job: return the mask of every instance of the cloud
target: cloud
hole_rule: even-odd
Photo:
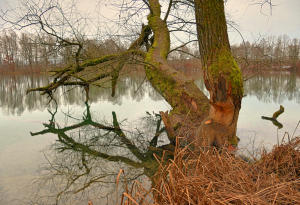
[[[275,0],[271,1],[276,5],[270,9],[267,5],[260,9],[260,5],[254,4],[253,5],[254,1],[246,0],[229,0],[226,7],[226,10],[229,14],[233,20],[233,21],[237,23],[240,31],[244,36],[246,40],[253,41],[261,35],[265,36],[270,35],[279,35],[286,34],[292,38],[299,38],[300,34],[300,22],[296,19],[300,19],[300,0]],[[232,42],[237,42],[241,41],[237,34],[230,33],[230,37]]]

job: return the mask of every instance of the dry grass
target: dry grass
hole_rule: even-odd
[[[13,75],[11,76],[20,75],[38,74],[40,74],[45,73],[46,69],[46,67],[41,65],[31,66],[16,67],[15,65],[1,65],[0,68],[0,75]]]
[[[189,204],[193,205],[198,204],[257,204],[261,205],[268,204],[300,204],[300,137],[296,137],[290,142],[279,146],[275,146],[270,153],[263,153],[261,159],[253,162],[247,162],[239,158],[233,156],[227,153],[220,153],[215,150],[201,151],[197,153],[187,147],[183,149],[177,149],[175,155],[175,159],[165,166],[162,166],[157,174],[157,181],[156,185],[152,190],[152,198],[147,200],[147,191],[143,190],[141,186],[136,186],[130,194],[131,198],[127,198],[124,204],[163,204],[182,205]]]

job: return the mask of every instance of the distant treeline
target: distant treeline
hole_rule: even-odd
[[[286,35],[276,37],[274,36],[265,37],[252,43],[248,42],[241,43],[240,45],[235,45],[231,46],[233,53],[237,60],[242,66],[244,68],[272,69],[293,69],[300,68],[299,56],[300,50],[300,39],[291,39]]]
[[[5,68],[5,67],[12,68],[37,67],[35,66],[43,67],[54,66],[71,63],[74,59],[76,48],[69,46],[65,46],[58,43],[55,38],[47,35],[35,35],[26,33],[22,33],[18,34],[11,30],[7,31],[0,32],[0,67]],[[104,40],[88,39],[83,42],[84,47],[81,56],[82,60],[112,53],[119,51],[124,49],[124,47],[116,43],[117,41],[112,39]]]
[[[62,45],[53,37],[46,35],[36,35],[25,33],[17,33],[11,30],[0,32],[0,68],[6,68],[10,69],[21,68],[44,68],[68,64],[72,63],[77,49],[71,46],[66,46]],[[277,37],[270,36],[256,41],[252,43],[248,42],[244,42],[239,45],[231,45],[233,54],[243,69],[291,69],[296,68],[300,69],[300,39],[291,39],[286,35]],[[94,38],[82,40],[84,45],[81,54],[81,60],[83,60],[113,53],[126,49],[126,43],[112,38],[103,40]],[[180,67],[187,67],[187,69],[200,69],[200,62],[196,59],[199,54],[196,42],[189,46],[182,46],[174,52],[170,53],[170,62],[176,62],[178,69],[183,69]],[[195,60],[190,60],[194,58]]]

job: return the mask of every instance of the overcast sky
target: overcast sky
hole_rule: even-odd
[[[276,5],[272,7],[272,13],[267,5],[261,9],[259,5],[252,4],[258,0],[228,0],[226,7],[226,11],[229,15],[232,20],[239,26],[237,27],[242,34],[246,40],[252,41],[257,39],[261,36],[278,35],[286,34],[292,38],[300,38],[300,0],[271,0]],[[107,14],[113,14],[113,12],[101,9],[100,10],[101,4],[97,4],[98,0],[78,0],[80,6],[80,10],[87,14],[91,16],[95,13],[101,11]],[[230,32],[229,34],[232,43],[236,43],[242,40],[236,32]],[[14,0],[0,0],[0,8],[4,8],[9,1],[9,4],[14,5]]]
[[[259,5],[254,5],[252,0],[228,0],[226,8],[229,14],[238,25],[239,29],[243,35],[245,39],[252,41],[257,39],[260,35],[264,36],[273,35],[279,35],[286,34],[292,38],[300,38],[300,0],[275,0],[271,1],[276,5],[272,7],[272,14],[270,13],[270,9],[266,6],[261,10]],[[240,41],[239,37],[236,35],[230,34],[231,40],[234,41]]]

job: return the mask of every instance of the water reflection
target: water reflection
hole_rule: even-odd
[[[30,111],[39,110],[45,107],[47,103],[47,99],[37,93],[33,93],[27,96],[26,95],[26,88],[34,86],[40,86],[43,84],[48,82],[47,78],[42,76],[0,76],[0,106],[3,111],[4,112],[9,115],[21,115],[26,109]]]
[[[261,101],[271,103],[281,104],[284,100],[295,101],[300,104],[300,78],[294,74],[288,73],[272,73],[274,74],[269,74],[257,75],[253,77],[244,83],[245,94],[248,95],[257,97]]]
[[[26,110],[31,111],[47,109],[48,99],[36,92],[26,95],[27,88],[40,87],[49,83],[48,77],[43,76],[0,76],[0,108],[8,115],[20,115]],[[246,95],[257,97],[260,101],[271,103],[281,104],[285,100],[293,100],[300,104],[300,78],[295,75],[288,73],[276,73],[274,74],[257,75],[246,81],[244,85]],[[132,74],[123,75],[119,80],[116,92],[116,96],[111,97],[111,90],[108,84],[101,87],[91,87],[90,92],[90,102],[107,101],[111,102],[113,104],[121,105],[125,97],[126,98],[130,98],[136,101],[139,101],[144,98],[145,94],[148,94],[152,101],[161,101],[163,99],[151,86],[145,79],[144,74],[140,72],[130,73]],[[80,105],[85,98],[83,90],[77,87],[65,88],[57,90],[55,97],[59,105]],[[205,90],[202,79],[197,79],[196,84],[201,90]]]
[[[51,147],[53,148],[52,157],[47,156],[48,162],[48,166],[43,169],[42,183],[44,188],[52,190],[52,196],[45,197],[45,190],[40,190],[43,194],[43,199],[36,195],[35,201],[41,203],[45,204],[44,199],[48,203],[54,200],[57,204],[80,203],[92,198],[95,204],[99,204],[104,197],[108,197],[111,205],[115,195],[109,195],[114,192],[115,188],[116,176],[120,169],[124,170],[126,181],[128,183],[133,180],[146,175],[153,185],[155,179],[154,175],[159,165],[157,159],[171,159],[174,150],[175,142],[170,142],[166,134],[160,115],[147,113],[147,115],[141,119],[137,128],[128,127],[124,126],[118,121],[116,113],[112,111],[112,123],[98,122],[94,120],[90,110],[90,105],[86,103],[86,108],[82,116],[76,117],[66,114],[65,122],[59,122],[56,120],[57,108],[53,112],[49,111],[51,118],[48,123],[42,125],[46,128],[40,132],[31,133],[32,136],[51,133],[57,136],[56,143]]]
[[[48,100],[45,96],[41,96],[38,92],[32,92],[26,95],[26,90],[29,88],[40,87],[49,83],[48,77],[44,76],[0,76],[0,106],[4,113],[8,115],[20,115],[25,111],[45,110],[48,106]],[[138,102],[144,98],[146,93],[152,101],[159,101],[164,99],[151,87],[149,82],[145,80],[144,73],[136,72],[133,74],[125,74],[121,76],[118,82],[116,90],[116,95],[112,98],[111,93],[110,83],[104,84],[100,87],[90,87],[90,102],[108,101],[115,105],[121,105],[124,99],[129,98]],[[82,88],[76,87],[66,87],[57,90],[54,94],[54,97],[59,105],[80,105],[85,99],[85,94]]]

